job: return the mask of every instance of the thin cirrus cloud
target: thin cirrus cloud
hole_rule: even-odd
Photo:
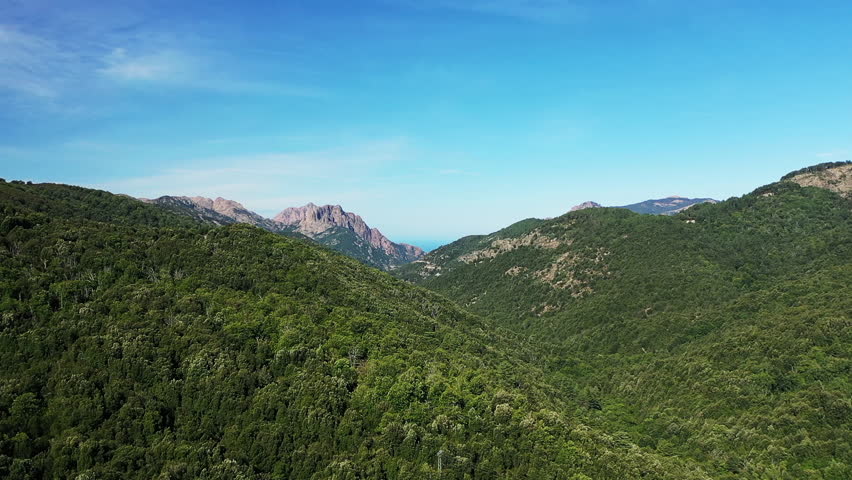
[[[0,102],[8,107],[20,105],[30,108],[38,104],[79,103],[90,94],[105,88],[121,88],[154,85],[160,88],[180,88],[227,95],[236,94],[273,95],[303,97],[322,97],[328,94],[323,88],[273,79],[253,77],[250,72],[239,66],[239,57],[208,47],[209,41],[191,36],[187,39],[164,32],[130,30],[123,34],[115,34],[116,29],[97,33],[82,32],[68,27],[51,29],[39,28],[32,23],[9,24],[0,23]],[[97,97],[88,96],[89,101],[96,101]]]
[[[56,97],[61,87],[77,76],[83,62],[73,49],[64,49],[51,40],[29,33],[8,25],[0,25],[0,89],[42,98],[51,98]]]
[[[104,56],[103,49],[97,42],[83,41],[71,41],[57,42],[46,36],[24,31],[16,26],[0,25],[0,89],[41,99],[55,100],[70,93],[78,93],[91,87],[91,82],[101,76],[119,80],[162,80],[179,78],[186,70],[186,65],[192,65],[190,57],[173,51],[167,51],[134,57],[129,56],[124,48],[115,48]]]
[[[116,48],[104,58],[106,66],[98,71],[104,75],[122,80],[151,81],[160,81],[179,80],[185,78],[195,62],[189,56],[173,51],[163,51],[150,54],[131,57],[124,48]]]
[[[157,197],[163,195],[188,195],[223,196],[253,205],[261,209],[266,208],[273,203],[270,199],[281,198],[282,192],[308,197],[308,193],[321,197],[335,198],[341,185],[360,191],[364,190],[364,179],[375,173],[376,169],[386,166],[391,163],[400,163],[411,156],[411,146],[406,138],[389,138],[323,150],[297,152],[273,153],[196,159],[188,162],[175,162],[185,167],[179,168],[165,168],[151,175],[111,179],[91,186],[114,192],[124,193],[139,197]]]
[[[327,95],[323,89],[277,82],[256,81],[230,77],[226,74],[224,66],[215,61],[210,61],[211,55],[198,54],[194,55],[176,50],[166,50],[135,55],[129,54],[126,48],[116,48],[104,58],[105,67],[99,69],[99,73],[118,82],[141,84],[147,83],[225,94],[247,94],[307,97],[321,97]]]

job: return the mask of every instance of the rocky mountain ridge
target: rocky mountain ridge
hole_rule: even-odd
[[[673,215],[701,203],[718,203],[717,200],[710,198],[688,198],[675,195],[659,199],[652,199],[632,204],[621,206],[616,206],[611,208],[624,208],[642,214],[667,215]],[[586,201],[571,208],[568,212],[573,212],[591,208],[605,208],[605,206],[593,201]]]
[[[198,196],[164,196],[154,199],[138,199],[144,202],[156,205],[206,223],[221,225],[245,223],[279,234],[310,239],[376,267],[387,270],[419,258],[425,253],[417,246],[392,242],[377,229],[369,227],[359,215],[344,211],[340,205],[328,205],[318,206],[311,203],[301,207],[287,208],[271,219],[249,210],[238,202],[220,197],[214,199]]]
[[[711,198],[688,198],[675,195],[659,199],[653,199],[628,205],[616,207],[617,208],[624,208],[642,214],[669,215],[674,215],[697,204],[706,203],[714,204],[719,202]]]
[[[273,221],[286,225],[295,227],[297,231],[311,238],[315,238],[336,227],[341,227],[352,231],[361,238],[369,243],[372,247],[380,249],[389,255],[394,256],[400,255],[404,258],[417,259],[425,253],[418,247],[406,244],[398,244],[389,240],[376,228],[369,227],[359,215],[344,211],[340,205],[328,205],[318,206],[310,202],[304,206],[287,208],[274,217]]]
[[[214,199],[198,196],[162,196],[155,199],[139,198],[143,202],[156,205],[193,217],[202,222],[220,225],[226,225],[236,223],[245,223],[280,233],[277,227],[273,221],[247,209],[241,203],[220,197]]]
[[[580,204],[573,206],[569,211],[573,212],[582,210],[590,208],[603,208],[603,205],[593,201],[587,201]]]

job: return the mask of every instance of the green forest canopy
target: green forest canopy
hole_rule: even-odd
[[[616,209],[587,209],[547,221],[529,219],[489,236],[467,237],[426,257],[443,275],[429,275],[424,261],[405,268],[399,274],[440,293],[431,293],[317,246],[243,225],[212,228],[127,197],[77,187],[0,182],[0,358],[0,476],[14,478],[374,478],[529,479],[714,478],[846,479],[852,477],[852,374],[850,200],[829,191],[782,182],[716,205],[698,205],[674,217],[643,216]],[[495,246],[516,245],[495,255],[481,253]]]
[[[555,382],[529,359],[541,355],[514,335],[460,309],[446,299],[330,251],[244,225],[213,228],[203,225],[186,225],[183,218],[125,198],[73,187],[2,183],[0,187],[0,270],[0,346],[0,476],[12,478],[307,478],[319,479],[532,478],[708,478],[699,466],[635,446],[623,435],[610,435],[583,422],[585,406],[556,388]]]

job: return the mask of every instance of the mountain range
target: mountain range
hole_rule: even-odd
[[[628,205],[617,207],[627,209],[640,214],[669,215],[673,215],[689,208],[695,205],[705,203],[718,203],[717,200],[710,198],[688,198],[677,196],[671,196],[666,198],[649,200]]]
[[[311,240],[357,259],[367,264],[384,270],[388,270],[421,257],[425,253],[419,247],[393,242],[386,238],[378,229],[369,227],[360,216],[343,210],[339,205],[316,206],[312,202],[302,207],[287,208],[271,219],[262,216],[243,207],[240,203],[222,198],[211,199],[203,197],[163,196],[156,199],[139,199],[200,221],[217,225],[244,223],[286,236]]]
[[[139,198],[143,202],[159,206],[179,214],[188,216],[202,222],[218,225],[245,223],[285,236],[313,241],[359,260],[368,265],[388,271],[421,258],[425,253],[421,248],[403,243],[393,243],[377,229],[369,227],[358,214],[344,211],[340,205],[328,205],[318,206],[311,203],[301,207],[291,207],[285,209],[272,218],[267,218],[247,209],[238,202],[220,197],[214,199],[197,196],[162,196],[155,199]],[[681,197],[668,197],[660,200],[651,200],[617,208],[624,208],[641,213],[671,215],[699,203],[716,203],[712,198],[693,199]],[[571,211],[602,206],[594,202],[586,202],[572,208]]]
[[[583,208],[552,219],[526,219],[490,234],[463,237],[387,274],[303,237],[323,235],[326,223],[374,239],[376,249],[384,248],[377,234],[338,207],[287,209],[274,219],[259,219],[233,201],[175,198],[151,204],[101,191],[65,185],[0,181],[0,377],[0,478],[404,479],[791,479],[836,480],[852,478],[852,240],[852,162],[808,166],[747,194],[716,203],[702,203],[673,215],[642,215],[624,208]],[[286,236],[251,222],[267,221],[288,227]]]
[[[700,203],[718,203],[717,200],[710,198],[689,198],[677,196],[672,196],[664,198],[648,200],[628,205],[613,207],[626,209],[641,214],[668,215],[673,215]],[[576,211],[591,208],[601,208],[604,206],[594,201],[587,201],[571,208],[570,211]]]
[[[852,375],[851,289],[852,281],[852,163],[844,162],[805,168],[741,197],[717,203],[703,203],[671,216],[638,215],[623,208],[584,208],[550,220],[525,220],[488,235],[463,237],[394,272],[400,277],[439,293],[535,343],[549,345],[561,360],[580,354],[588,364],[556,363],[554,369],[589,372],[599,396],[609,398],[592,404],[603,411],[602,424],[624,425],[630,439],[685,458],[701,459],[715,478],[844,478],[852,475],[852,467],[839,467],[835,446],[852,438],[845,430],[852,426]],[[755,452],[775,451],[784,473],[757,466],[769,458]],[[802,442],[823,445],[808,450]]]

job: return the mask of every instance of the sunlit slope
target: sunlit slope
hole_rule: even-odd
[[[431,252],[422,260],[400,269],[399,276],[445,294],[473,311],[493,317],[524,332],[571,338],[588,348],[635,351],[645,348],[665,348],[678,343],[678,333],[668,323],[682,324],[671,314],[717,308],[745,293],[767,287],[783,279],[829,267],[847,265],[852,257],[852,218],[849,199],[827,190],[784,182],[767,186],[748,195],[714,205],[698,205],[679,215],[669,217],[640,215],[621,209],[590,209],[531,224],[525,228],[501,231],[488,236],[468,237]]]
[[[701,463],[718,478],[849,478],[852,474],[848,460],[852,441],[852,315],[852,203],[845,192],[785,180],[716,205],[699,205],[672,217],[644,216],[617,209],[588,209],[507,233],[499,232],[471,242],[466,238],[435,251],[400,272],[407,278],[444,294],[470,309],[524,335],[528,342],[553,346],[551,370],[580,375],[582,388],[572,394],[597,410],[601,428],[627,432],[632,440],[667,455],[680,455]],[[841,186],[845,164],[806,169]],[[592,366],[579,368],[569,359],[579,355]]]

